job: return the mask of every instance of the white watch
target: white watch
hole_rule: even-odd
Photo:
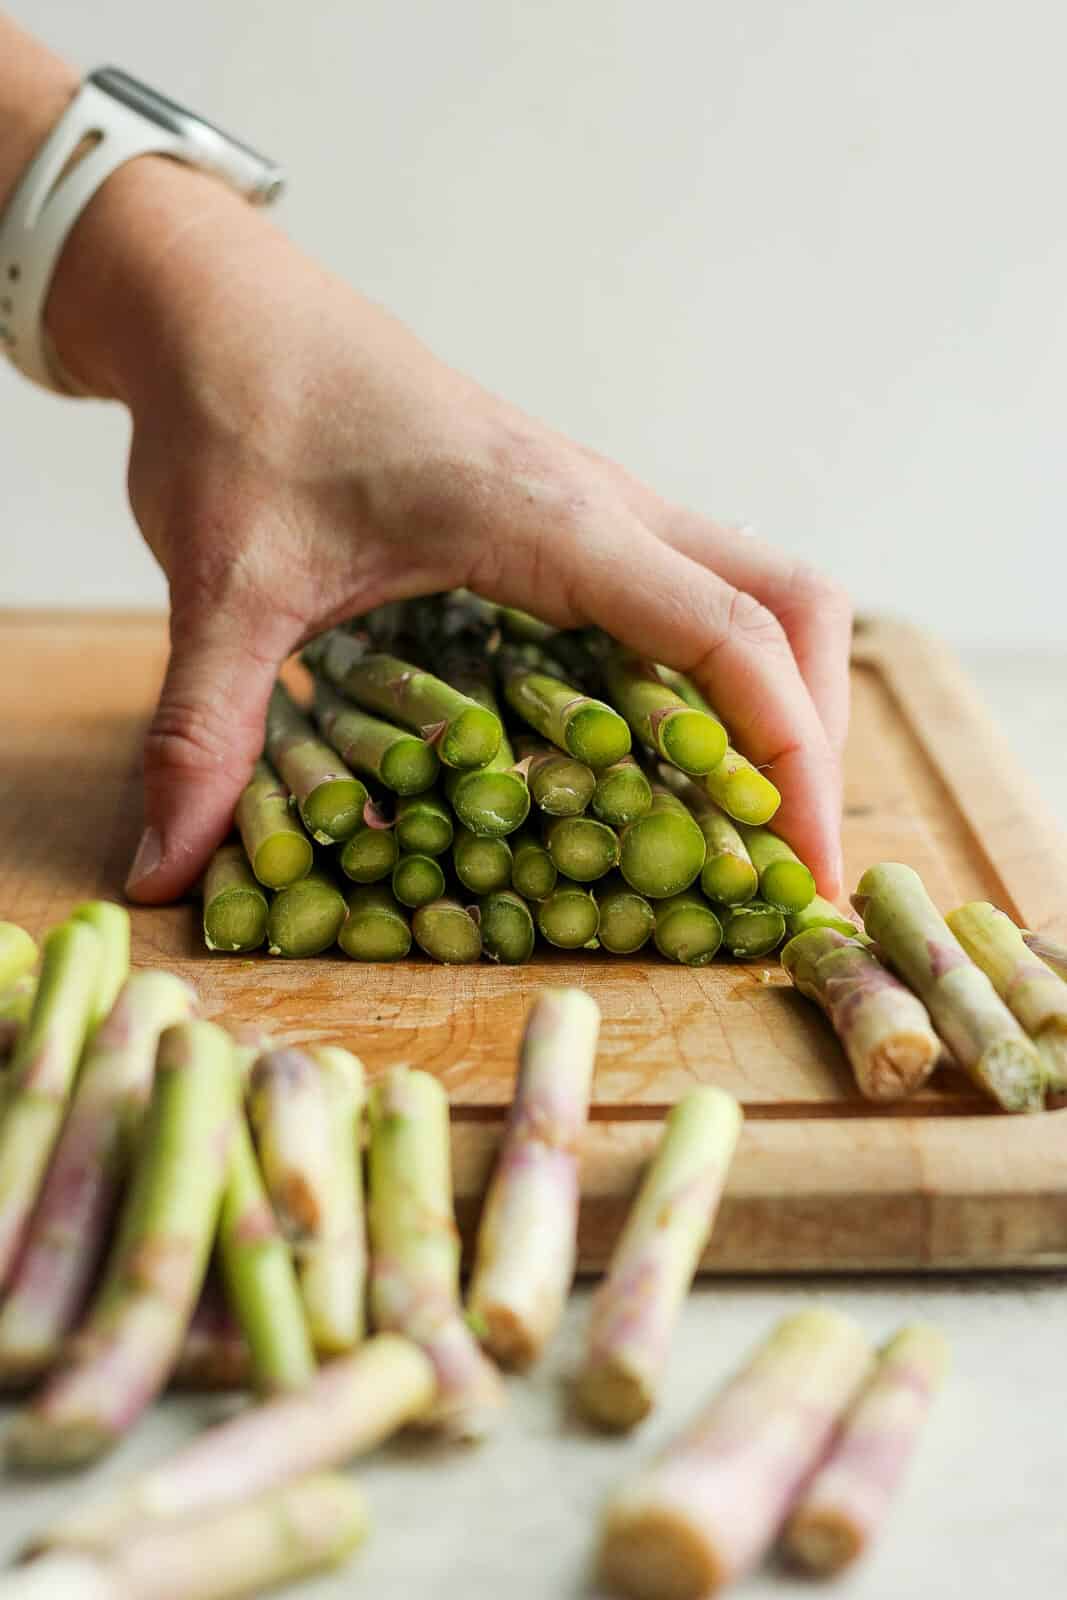
[[[106,67],[91,73],[26,171],[0,219],[0,346],[27,377],[56,392],[75,395],[84,392],[63,370],[44,328],[43,315],[51,281],[65,240],[92,196],[118,167],[141,154],[163,154],[214,174],[255,204],[272,204],[284,187],[280,168],[247,146],[118,69]]]

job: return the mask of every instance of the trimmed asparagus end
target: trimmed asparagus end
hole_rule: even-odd
[[[574,758],[595,770],[609,766],[619,761],[631,750],[631,738],[629,728],[623,719],[609,707],[597,701],[587,700],[566,722],[564,736],[567,750]]]
[[[576,886],[565,884],[556,889],[537,904],[537,921],[540,932],[550,944],[563,949],[595,948],[599,922],[599,910],[591,892]]]
[[[475,771],[461,774],[449,787],[451,803],[461,823],[474,834],[487,837],[501,837],[511,834],[523,824],[530,810],[531,800],[529,788],[521,774],[514,771]]]
[[[505,890],[484,898],[480,905],[480,927],[483,950],[487,957],[503,964],[523,964],[532,954],[536,939],[535,927],[530,909],[519,895]]]
[[[411,947],[411,931],[407,920],[389,891],[379,884],[355,890],[349,895],[347,918],[338,936],[338,943],[345,954],[353,959],[371,962],[386,962],[404,959]]]
[[[781,803],[781,794],[771,780],[736,751],[728,747],[725,755],[717,767],[700,780],[708,795],[733,819],[744,824],[760,826],[766,825],[776,813]]]
[[[268,901],[248,862],[242,844],[234,842],[222,846],[215,852],[205,874],[203,894],[203,924],[205,943],[208,949],[234,952],[255,950],[262,945],[266,937]]]
[[[752,960],[767,956],[782,944],[786,931],[786,918],[777,908],[758,901],[750,901],[743,906],[723,908],[720,914],[724,946],[731,956],[744,960]]]
[[[396,840],[400,850],[407,853],[439,856],[453,844],[454,824],[450,811],[437,794],[424,793],[417,796],[401,797],[397,805],[395,829]]]
[[[440,762],[434,746],[422,739],[401,736],[380,756],[379,773],[382,783],[396,795],[411,796],[422,794],[433,786],[440,769]]]
[[[471,964],[480,958],[482,945],[479,927],[466,909],[456,900],[444,897],[428,906],[419,908],[413,915],[411,929],[415,941],[428,956],[444,964]]]
[[[855,939],[860,931],[857,925],[828,900],[816,895],[803,910],[787,914],[787,931],[790,939],[814,928],[829,928],[846,937]]]
[[[485,767],[498,752],[502,736],[502,727],[499,719],[494,713],[479,705],[472,703],[449,723],[435,746],[442,762],[451,768],[465,770]]]
[[[351,881],[362,884],[376,883],[390,876],[398,858],[399,850],[395,829],[369,825],[355,832],[345,844],[339,858],[342,871]]]
[[[558,818],[548,824],[545,830],[545,843],[558,871],[570,879],[579,882],[590,882],[601,878],[618,864],[620,851],[619,840],[613,829],[601,822],[585,816]]]
[[[432,856],[421,854],[402,855],[393,870],[392,879],[392,889],[397,901],[402,905],[415,909],[429,904],[443,896],[446,888],[445,875],[438,861]]]
[[[316,841],[324,845],[345,841],[361,824],[368,795],[365,786],[356,778],[336,778],[321,783],[309,794],[300,807],[301,817],[307,830]]]
[[[591,805],[594,815],[601,821],[615,827],[625,826],[646,814],[652,804],[652,790],[648,779],[631,754],[597,774]]]
[[[256,850],[252,865],[255,876],[261,884],[275,890],[281,890],[305,877],[313,869],[314,855],[311,841],[303,834],[277,833],[266,839]]]
[[[547,850],[530,833],[522,832],[512,842],[512,886],[527,901],[538,902],[547,898],[555,889],[558,878],[558,871]]]
[[[327,874],[316,871],[274,896],[268,916],[268,947],[271,954],[292,958],[306,958],[320,953],[334,944],[346,917],[347,907],[341,891]]]
[[[614,874],[597,886],[595,895],[599,911],[599,939],[604,948],[614,954],[629,954],[640,950],[652,936],[655,923],[654,911],[649,901],[628,886],[619,874]]]
[[[652,807],[646,815],[622,831],[620,846],[620,866],[624,878],[637,892],[651,899],[663,899],[687,889],[702,871],[706,855],[705,839],[699,827],[682,802],[666,788],[654,784]]]
[[[455,871],[462,885],[474,895],[483,895],[503,890],[511,885],[512,854],[510,847],[504,838],[480,837],[459,826],[456,831],[452,854]]]
[[[712,961],[722,942],[722,926],[709,904],[696,891],[685,891],[654,903],[655,928],[654,939],[657,948],[667,959],[689,966],[703,966]]]
[[[661,754],[676,767],[690,775],[699,776],[708,774],[721,762],[727,747],[727,735],[722,725],[703,712],[687,708],[668,711],[659,721],[653,720],[653,730],[656,744]]]

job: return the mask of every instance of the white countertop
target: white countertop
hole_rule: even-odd
[[[683,1423],[779,1316],[817,1298],[856,1316],[877,1340],[915,1316],[935,1320],[950,1338],[956,1366],[936,1406],[884,1540],[857,1569],[826,1592],[853,1600],[923,1600],[960,1595],[969,1600],[995,1600],[1014,1592],[1024,1600],[1049,1600],[1064,1593],[1067,1557],[1067,1273],[922,1277],[708,1281],[694,1291],[677,1334],[662,1405],[636,1436],[620,1441],[593,1437],[566,1418],[564,1381],[579,1355],[589,1290],[575,1292],[563,1332],[534,1376],[510,1382],[510,1413],[492,1441],[471,1450],[394,1445],[357,1469],[372,1504],[374,1530],[366,1549],[344,1572],[287,1592],[302,1600],[348,1600],[361,1594],[385,1600],[600,1600],[588,1568],[599,1507],[608,1491]],[[971,652],[964,659],[1017,751],[1067,826],[1067,657]],[[219,1400],[166,1400],[90,1478],[10,1486],[0,1508],[4,1548],[11,1548],[75,1498],[159,1455],[217,1411]],[[768,1568],[734,1591],[755,1600],[813,1594],[813,1586]]]

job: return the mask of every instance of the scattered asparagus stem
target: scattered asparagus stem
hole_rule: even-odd
[[[416,796],[402,797],[397,804],[395,830],[398,847],[404,852],[437,856],[443,854],[452,845],[454,834],[454,823],[449,809],[435,792],[427,792]]]
[[[654,940],[657,948],[667,959],[689,966],[704,966],[713,960],[722,942],[722,927],[712,908],[696,890],[688,890],[654,902]]]
[[[402,1333],[420,1345],[433,1362],[437,1378],[437,1399],[428,1420],[456,1436],[473,1439],[487,1432],[504,1400],[502,1383],[462,1317],[459,1301],[460,1245],[453,1214],[447,1096],[438,1081],[426,1073],[396,1067],[375,1089],[370,1098],[369,1223],[371,1246],[370,1302],[373,1321],[378,1330]]]
[[[759,894],[766,903],[787,914],[803,911],[814,899],[816,891],[813,875],[786,842],[765,828],[742,826],[740,830],[750,857],[759,875]]]
[[[259,1054],[252,1069],[247,1094],[248,1113],[267,1191],[282,1231],[290,1242],[310,1239],[322,1230],[328,1202],[327,1192],[331,1154],[330,1107],[321,1068],[308,1049],[277,1046]]]
[[[530,909],[522,897],[510,890],[502,890],[483,898],[479,908],[481,940],[484,954],[492,960],[505,964],[522,964],[530,958],[536,941],[536,930]]]
[[[315,716],[324,737],[355,770],[376,778],[389,790],[401,796],[420,795],[434,784],[440,770],[440,762],[434,746],[419,736],[375,717],[353,705],[320,680],[315,689]]]
[[[848,1056],[861,1094],[874,1101],[888,1101],[916,1094],[935,1069],[942,1049],[925,1005],[856,938],[850,938],[829,927],[815,927],[793,937],[782,951],[782,964],[798,991],[821,1006]]]
[[[619,761],[630,749],[630,732],[623,718],[609,706],[584,694],[577,688],[543,671],[532,670],[516,651],[504,647],[497,657],[501,672],[505,697],[515,712],[552,743],[595,771]]]
[[[735,958],[745,960],[759,959],[770,954],[782,943],[786,932],[786,920],[783,913],[759,900],[752,900],[742,906],[716,907],[722,930],[724,948]]]
[[[326,1109],[326,1161],[319,1176],[321,1203],[317,1225],[294,1246],[309,1331],[317,1354],[325,1359],[353,1350],[364,1336],[364,1296],[367,1274],[367,1256],[360,1151],[360,1130],[365,1098],[363,1065],[358,1058],[338,1047],[316,1046],[309,1051],[319,1071]]]
[[[629,954],[640,950],[652,936],[655,924],[655,916],[651,903],[629,886],[619,873],[613,873],[597,883],[594,893],[599,913],[598,939],[605,949],[614,954]]]
[[[1044,1065],[1048,1088],[1059,1093],[1067,1091],[1067,983],[1031,951],[1019,930],[1010,918],[990,904],[975,901],[949,914],[945,920],[969,957],[980,967],[1022,1027],[1033,1040]]]
[[[82,1309],[105,1248],[119,1193],[152,1086],[157,1046],[162,1030],[194,1014],[197,998],[187,984],[169,973],[144,971],[130,976],[86,1052],[68,1115],[60,1133],[0,1316],[0,1383],[21,1382],[44,1373],[60,1356],[62,1344]]]
[[[870,1370],[871,1352],[859,1329],[848,1319],[829,1310],[813,1309],[785,1318],[692,1426],[608,1504],[600,1552],[601,1575],[612,1587],[637,1600],[700,1600],[749,1570],[770,1545],[800,1487],[821,1458],[841,1414]]]
[[[886,1518],[895,1491],[907,1467],[933,1399],[948,1366],[948,1347],[941,1333],[930,1325],[917,1324],[903,1328],[880,1353],[871,1381],[861,1390],[823,1464],[803,1493],[787,1525],[784,1540],[786,1553],[806,1571],[822,1576],[839,1572],[864,1553]]]
[[[995,991],[988,977],[971,961],[931,901],[918,875],[907,866],[889,863],[870,868],[862,877],[852,902],[864,921],[865,929],[889,963],[926,1006],[936,1028],[958,1062],[974,1081],[1008,1111],[1036,1111],[1042,1107],[1045,1079],[1043,1062],[1028,1037]]]
[[[327,949],[335,943],[347,913],[346,899],[335,882],[326,872],[316,869],[300,880],[274,895],[268,915],[267,938],[269,954],[292,958],[310,957]]]
[[[306,876],[313,866],[313,847],[301,824],[291,813],[288,792],[267,762],[262,759],[257,762],[252,778],[240,796],[235,815],[235,821],[249,862],[257,880],[266,887],[278,890]]]
[[[529,737],[519,736],[516,748],[525,771],[530,794],[540,810],[552,816],[571,816],[583,813],[595,795],[598,779],[589,766],[548,743]],[[616,772],[619,762],[603,770],[605,776]]]
[[[177,1023],[162,1034],[157,1055],[155,1085],[115,1241],[101,1285],[63,1366],[56,1369],[30,1407],[18,1419],[7,1437],[8,1458],[17,1466],[37,1469],[73,1466],[94,1459],[117,1442],[164,1385],[173,1366],[202,1285],[219,1210],[237,1113],[237,1081],[231,1040],[222,1030],[205,1021]]]
[[[846,937],[854,939],[861,935],[858,925],[827,900],[817,894],[804,909],[787,915],[786,922],[788,936],[792,938],[813,928],[828,927]]]
[[[525,830],[513,836],[510,841],[512,853],[512,886],[525,900],[538,902],[547,898],[557,886],[558,871],[550,855],[541,842]]]
[[[661,1140],[613,1252],[607,1272],[594,1298],[584,1368],[578,1382],[578,1400],[586,1415],[607,1428],[629,1428],[644,1418],[654,1405],[665,1370],[671,1334],[709,1238],[742,1124],[741,1108],[733,1097],[715,1087],[703,1086],[689,1092],[669,1113]]]
[[[625,826],[647,813],[652,803],[651,784],[632,754],[598,772],[590,808],[600,821],[616,827]]]
[[[663,785],[654,784],[651,808],[647,814],[625,828],[621,835],[620,867],[625,880],[639,893],[651,899],[662,899],[688,888],[700,874],[704,864],[706,850],[703,833],[681,800]]]
[[[19,979],[32,971],[38,961],[38,947],[31,935],[21,927],[11,922],[0,921],[0,992],[6,991]]]
[[[70,1092],[96,1006],[102,953],[100,936],[88,922],[71,920],[48,933],[43,942],[40,973],[29,1018],[20,1034],[8,1072],[9,1086],[0,1133],[0,1290],[7,1286],[60,1131]]]
[[[536,904],[536,914],[539,931],[551,945],[564,949],[596,949],[599,921],[599,909],[592,893],[578,885],[564,882]]]
[[[352,834],[341,849],[339,863],[343,872],[351,881],[362,884],[379,882],[390,877],[398,859],[399,849],[395,827],[381,820],[376,809],[369,808],[364,816],[372,819]]]
[[[604,823],[585,816],[553,818],[545,825],[544,836],[546,847],[559,873],[574,881],[590,882],[601,878],[619,863],[620,845],[616,832]]]
[[[597,1003],[581,989],[548,989],[537,996],[526,1022],[516,1091],[499,1159],[486,1197],[479,1228],[468,1302],[469,1315],[491,1355],[506,1366],[527,1367],[538,1357],[559,1323],[574,1272],[579,1194],[578,1145],[587,1120],[600,1020]]]
[[[100,942],[100,958],[95,995],[87,1038],[91,1038],[110,1012],[130,970],[131,927],[129,914],[124,907],[108,901],[94,900],[79,904],[70,915],[72,920],[86,923],[97,932]]]
[[[445,875],[436,857],[414,853],[400,856],[392,874],[392,892],[400,904],[413,909],[417,909],[438,899],[445,893],[446,885]]]
[[[318,737],[309,719],[299,710],[282,684],[275,684],[267,712],[265,743],[267,756],[289,791],[310,836],[323,846],[343,841],[360,825],[368,795],[365,785],[346,767],[334,749]]]
[[[1036,955],[1055,973],[1067,981],[1067,948],[1041,934],[1024,929],[1023,935],[1024,941],[1031,952]]]
[[[726,752],[727,734],[720,722],[708,711],[690,706],[667,682],[656,665],[630,652],[616,648],[607,652],[601,662],[601,669],[610,696],[640,741],[684,772],[696,775],[707,774],[717,767]]]
[[[0,992],[0,1061],[15,1049],[20,1035],[30,1016],[37,985],[35,977],[27,971]]]
[[[411,930],[416,943],[423,952],[443,964],[468,964],[479,960],[482,948],[479,927],[466,908],[455,899],[443,897],[437,901],[416,911],[412,917]]]
[[[506,839],[498,837],[481,837],[457,825],[452,850],[452,863],[460,883],[473,894],[480,896],[508,888],[511,883],[512,857],[511,849]]]
[[[347,916],[338,936],[339,947],[352,959],[373,962],[399,961],[409,953],[412,940],[408,921],[389,889],[381,885],[371,885],[355,889],[348,895]]]
[[[203,928],[206,947],[213,951],[239,952],[257,950],[265,942],[267,930],[268,899],[250,867],[242,844],[235,842],[222,845],[215,853],[205,873],[203,893]]]

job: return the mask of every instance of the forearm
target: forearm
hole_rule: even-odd
[[[0,211],[4,207],[33,155],[64,111],[77,89],[78,75],[73,68],[25,32],[0,12]]]

